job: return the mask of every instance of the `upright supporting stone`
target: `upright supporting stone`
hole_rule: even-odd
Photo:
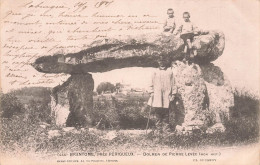
[[[178,92],[181,96],[184,105],[185,113],[184,117],[184,121],[181,125],[186,128],[190,126],[196,126],[203,125],[203,128],[207,128],[207,133],[212,133],[218,131],[224,132],[225,130],[224,122],[229,119],[229,113],[230,109],[234,106],[234,98],[231,84],[220,68],[211,63],[207,64],[199,65],[193,63],[189,65],[179,61],[174,61],[172,67],[175,77],[176,84],[178,88]],[[179,129],[183,127],[178,126]]]
[[[215,113],[215,118],[213,122],[218,123],[223,123],[224,121],[229,119],[229,115],[230,107],[231,109],[234,105],[234,97],[232,87],[230,82],[226,76],[221,70],[220,68],[211,63],[203,65],[201,65],[202,74],[204,79],[206,83],[207,88],[210,102],[209,105],[210,110]]]
[[[62,126],[62,127],[66,126],[66,122],[68,117],[69,112],[69,108],[68,99],[65,98],[67,97],[61,97],[62,94],[60,93],[56,95],[57,97],[54,96],[54,92],[51,96],[51,108],[52,112],[51,114],[54,119],[54,123],[58,126]],[[63,95],[66,95],[66,93],[63,93]]]
[[[55,116],[55,121],[57,125],[65,125],[71,127],[82,127],[91,126],[93,122],[93,97],[94,81],[91,74],[74,74],[65,82],[61,85],[57,86],[53,89],[53,96],[54,100],[53,109]],[[69,110],[69,114],[65,112]],[[65,115],[68,114],[68,116]]]
[[[198,126],[207,125],[206,116],[208,109],[208,98],[206,86],[201,74],[201,70],[199,65],[193,63],[190,65],[184,63],[179,61],[177,61],[173,63],[172,68],[175,77],[175,81],[178,89],[178,93],[179,93],[183,102],[185,112],[184,117],[184,122],[181,124],[186,127],[189,126]]]

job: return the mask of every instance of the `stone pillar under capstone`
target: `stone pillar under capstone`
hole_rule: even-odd
[[[62,126],[73,127],[84,127],[91,126],[93,122],[93,99],[94,81],[91,74],[73,74],[68,80],[61,85],[57,86],[53,89],[52,96],[52,109],[54,116],[56,125]]]
[[[199,65],[193,63],[190,65],[180,61],[175,61],[177,62],[173,62],[172,68],[175,80],[175,84],[177,87],[178,94],[183,103],[184,107],[183,116],[184,117],[182,125],[184,126],[191,125],[193,126],[198,125],[207,125],[207,120],[206,122],[208,107],[208,97],[207,90],[204,79],[203,78],[201,74],[201,70]]]
[[[219,128],[221,127],[221,132],[225,129],[223,125],[224,122],[229,119],[229,113],[230,109],[234,106],[234,98],[232,88],[230,82],[220,68],[211,63],[207,64],[199,65],[193,63],[189,64],[179,61],[174,61],[172,67],[176,84],[178,89],[178,93],[183,103],[184,107],[183,115],[184,117],[182,125],[185,127],[190,126],[204,126],[209,127],[213,126],[217,123]]]

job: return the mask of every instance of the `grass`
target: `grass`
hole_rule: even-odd
[[[24,113],[15,114],[9,118],[1,118],[1,138],[0,145],[1,152],[28,152],[51,153],[75,151],[96,151],[96,152],[113,150],[130,150],[134,151],[137,148],[144,150],[164,147],[175,148],[188,148],[214,146],[229,146],[253,143],[258,142],[259,138],[259,125],[258,121],[259,113],[259,98],[249,92],[236,90],[234,94],[235,96],[235,106],[231,111],[231,119],[225,123],[226,129],[225,133],[203,134],[194,134],[189,136],[185,135],[169,134],[165,133],[161,135],[151,133],[147,135],[131,136],[119,133],[115,138],[111,140],[103,139],[101,136],[107,133],[108,129],[117,129],[134,128],[133,124],[139,121],[139,125],[145,126],[146,120],[136,113],[137,111],[141,111],[144,105],[144,102],[136,102],[136,100],[129,100],[119,104],[115,107],[106,102],[95,104],[95,109],[99,110],[96,117],[99,119],[103,118],[103,132],[101,129],[99,133],[94,133],[87,130],[78,130],[78,133],[66,132],[62,131],[62,129],[54,125],[50,122],[51,118],[49,114],[50,109],[48,104],[44,104],[45,106],[39,101],[29,101]],[[48,138],[48,131],[53,129],[61,131],[61,136]],[[109,121],[107,115],[113,115],[118,109],[122,110],[117,115],[113,120]],[[43,128],[39,125],[43,122],[51,124],[47,128]],[[117,122],[125,123],[119,128],[115,127],[116,123]],[[132,118],[136,118],[133,122]]]

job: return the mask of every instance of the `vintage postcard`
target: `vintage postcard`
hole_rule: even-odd
[[[129,164],[152,165],[259,165],[259,102],[260,0],[111,0],[1,0],[1,66],[0,151],[0,165],[54,164],[121,165]]]

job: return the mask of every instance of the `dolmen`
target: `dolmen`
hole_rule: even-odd
[[[53,88],[51,105],[56,124],[61,126],[78,127],[85,127],[92,126],[94,121],[93,100],[94,80],[90,73],[105,72],[116,69],[132,67],[158,67],[157,61],[160,56],[166,57],[172,68],[177,84],[178,90],[178,94],[183,105],[182,120],[176,119],[175,125],[178,132],[193,132],[191,130],[202,129],[208,133],[218,131],[226,131],[223,122],[229,120],[229,111],[234,105],[234,98],[231,84],[227,77],[218,66],[215,66],[212,62],[222,55],[225,47],[225,37],[223,33],[219,31],[203,31],[200,36],[195,36],[192,44],[194,49],[197,49],[197,55],[191,60],[187,62],[183,62],[184,56],[182,52],[184,48],[184,43],[180,36],[159,34],[147,34],[136,36],[119,36],[116,38],[107,38],[95,41],[90,44],[88,48],[77,53],[59,54],[43,56],[35,60],[32,65],[38,72],[55,74],[64,73],[71,75],[66,82]]]

